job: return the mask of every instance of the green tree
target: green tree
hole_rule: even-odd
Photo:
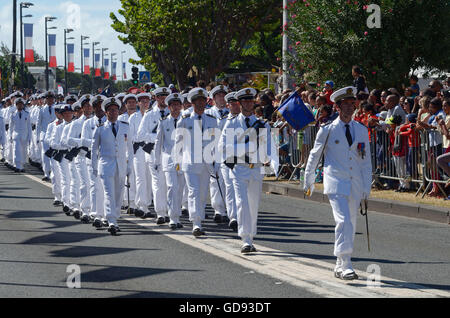
[[[450,37],[446,34],[450,26],[450,2],[438,0],[382,0],[358,1],[330,0],[309,0],[307,1],[295,1],[288,6],[291,22],[285,28],[290,40],[292,50],[290,67],[296,77],[314,81],[333,79],[339,85],[347,85],[352,82],[351,71],[352,64],[361,66],[367,79],[368,87],[400,87],[406,80],[411,70],[424,69],[432,69],[449,70],[450,62],[450,55],[441,53],[450,50]],[[368,28],[367,21],[371,13],[366,12],[367,6],[372,3],[381,6],[381,28]]]
[[[11,51],[4,43],[0,43],[0,58],[1,80],[1,87],[5,90],[12,90],[14,87],[10,87],[11,73]],[[22,83],[22,79],[20,75],[21,69],[21,63],[20,59],[16,59],[14,70],[14,81],[13,86],[19,88],[32,88],[36,82],[36,81],[31,74],[28,69],[28,64],[24,63],[24,83]]]
[[[110,16],[113,22],[112,27],[118,32],[125,35],[118,37],[124,42],[133,46],[141,60],[138,62],[148,69],[157,69],[166,85],[175,81],[181,88],[184,84],[191,70],[197,69],[197,78],[209,80],[229,66],[241,53],[247,42],[254,37],[255,33],[265,31],[263,27],[267,21],[273,20],[273,16],[278,15],[281,8],[280,1],[274,0],[174,0],[121,0],[122,8],[119,12],[125,21],[120,21],[113,12]]]

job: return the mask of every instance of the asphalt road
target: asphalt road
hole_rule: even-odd
[[[21,175],[15,174],[0,165],[0,297],[250,297],[320,297],[323,296],[279,280],[275,274],[263,275],[234,262],[216,256],[146,227],[125,221],[121,222],[122,234],[118,237],[112,237],[104,230],[96,230],[91,226],[82,224],[53,207],[50,188]],[[450,291],[450,226],[442,224],[378,213],[369,212],[371,252],[367,251],[364,217],[359,216],[352,264],[358,272],[364,273],[371,263],[381,267],[381,275],[429,288]],[[333,264],[334,223],[329,205],[274,195],[263,194],[260,206],[260,214],[256,244],[310,259]],[[76,264],[81,268],[81,289],[67,289],[67,265]],[[208,219],[205,226],[206,233],[218,233],[225,238],[237,239],[236,235],[223,226],[217,225]],[[34,168],[30,168],[32,174],[40,175]],[[189,230],[191,225],[185,220],[185,226]]]

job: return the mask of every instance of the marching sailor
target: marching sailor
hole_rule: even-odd
[[[102,104],[102,110],[107,114],[107,122],[102,126],[97,127],[94,133],[92,148],[92,163],[94,176],[100,176],[104,191],[104,207],[106,216],[109,226],[108,230],[112,235],[116,235],[120,230],[118,226],[117,221],[120,217],[122,199],[125,188],[124,179],[131,174],[132,166],[132,160],[127,160],[126,153],[132,153],[133,149],[129,133],[129,126],[128,122],[118,121],[119,111],[121,104],[116,98],[112,97],[105,100]]]
[[[352,267],[351,258],[355,234],[357,211],[361,201],[368,198],[371,190],[372,172],[370,148],[367,127],[351,119],[355,109],[356,88],[350,86],[339,90],[331,95],[331,101],[337,104],[339,117],[332,122],[322,126],[317,135],[314,147],[310,153],[305,172],[305,181],[304,188],[305,192],[314,190],[315,172],[323,152],[324,156],[324,194],[328,195],[336,224],[334,254],[338,258],[334,272],[336,277],[346,280],[351,280],[359,278]]]
[[[24,172],[24,165],[26,161],[27,153],[27,147],[31,141],[31,127],[30,114],[24,109],[25,105],[25,100],[19,97],[15,99],[16,111],[12,115],[9,120],[9,139],[11,144],[11,148],[13,156],[13,165],[15,172]]]
[[[55,110],[55,98],[54,94],[50,91],[44,94],[46,104],[40,111],[38,120],[36,126],[37,134],[39,134],[39,141],[41,145],[42,152],[41,153],[42,167],[44,175],[43,181],[50,181],[50,158],[44,155],[49,148],[48,140],[44,138],[47,130],[47,126],[56,119]]]

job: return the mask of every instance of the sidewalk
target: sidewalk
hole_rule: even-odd
[[[373,211],[415,218],[442,223],[450,224],[450,202],[437,199],[429,198],[421,199],[421,194],[416,198],[414,193],[396,193],[393,191],[381,191],[373,190],[368,203],[368,207],[369,211]],[[263,183],[263,192],[288,196],[297,198],[304,199],[303,191],[300,187],[298,182],[280,181],[273,181],[265,179]],[[315,184],[315,191],[311,197],[305,199],[323,203],[329,203],[327,195],[323,195],[323,184]]]

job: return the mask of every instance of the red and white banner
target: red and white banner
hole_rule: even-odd
[[[101,77],[100,60],[100,56],[101,58],[100,54],[95,54],[95,66],[94,64],[95,72],[95,77]]]
[[[75,71],[74,56],[74,44],[67,44],[68,58],[68,72],[73,72]]]
[[[126,64],[124,61],[122,65],[123,71],[123,80],[126,80],[127,79],[126,70]]]
[[[86,75],[90,75],[90,67],[89,63],[90,59],[90,49],[84,49],[84,74]]]
[[[105,57],[104,62],[104,79],[110,79],[109,66],[109,59],[106,59]]]
[[[115,81],[117,80],[116,71],[117,66],[117,62],[112,62],[112,80]]]
[[[54,34],[48,34],[49,48],[49,67],[55,68],[57,67],[56,52],[56,35]]]
[[[24,62],[27,63],[33,63],[35,62],[34,58],[33,39],[33,24],[24,24],[24,28],[25,48],[24,47],[25,53],[25,57]]]

